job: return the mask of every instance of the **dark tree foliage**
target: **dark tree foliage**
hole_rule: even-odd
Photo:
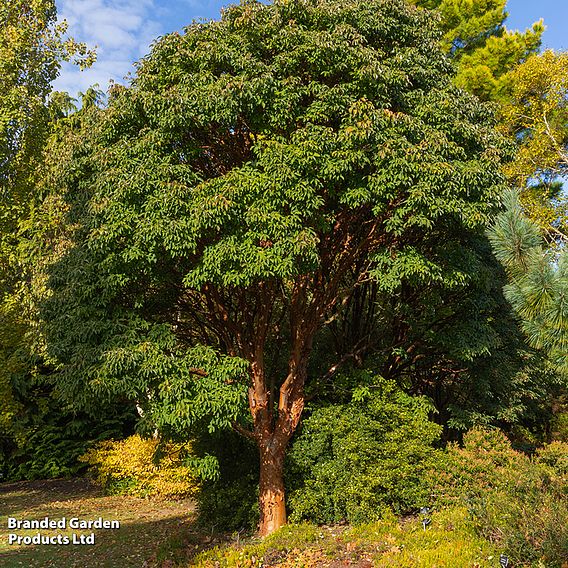
[[[0,479],[7,481],[30,480],[73,476],[83,472],[87,466],[78,460],[94,443],[112,438],[121,438],[133,432],[136,421],[136,414],[133,406],[118,403],[107,405],[94,417],[92,413],[78,412],[68,405],[61,402],[48,385],[35,382],[29,378],[20,388],[25,388],[25,392],[16,391],[14,395],[21,405],[19,411],[12,416],[13,426],[8,435],[0,431]]]
[[[435,420],[446,426],[445,436],[455,437],[457,432],[477,423],[496,423],[507,428],[530,416],[537,418],[554,376],[545,370],[542,357],[527,346],[502,291],[506,278],[503,269],[493,257],[490,246],[485,236],[457,230],[450,241],[435,233],[423,238],[422,247],[430,250],[431,257],[443,258],[449,254],[455,267],[461,264],[464,278],[461,284],[448,285],[448,280],[435,280],[416,272],[408,265],[402,270],[383,272],[382,277],[360,286],[339,313],[335,313],[327,331],[318,336],[309,393],[309,398],[340,402],[348,401],[354,386],[352,382],[336,381],[336,372],[346,365],[373,369],[384,377],[396,380],[408,393],[428,395],[436,406]],[[330,370],[321,374],[321,362],[327,362]]]

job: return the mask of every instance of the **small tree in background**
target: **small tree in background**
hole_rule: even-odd
[[[562,186],[562,180],[568,172],[568,53],[546,51],[539,55],[534,55],[510,74],[506,98],[500,112],[501,120],[507,133],[516,138],[519,148],[516,159],[507,166],[506,173],[514,185],[521,189],[520,200],[527,214],[539,225],[548,243],[557,244],[568,239],[568,205]]]
[[[412,274],[426,286],[430,281],[458,287],[468,280],[467,235],[481,236],[502,188],[499,168],[504,150],[485,106],[455,87],[430,14],[398,0],[355,1],[290,1],[266,5],[253,1],[226,9],[220,22],[194,23],[184,33],[163,37],[142,62],[131,88],[114,88],[108,108],[91,112],[69,160],[55,165],[54,191],[61,189],[69,207],[66,253],[50,270],[51,298],[44,308],[49,352],[65,365],[57,385],[77,405],[103,398],[135,397],[147,420],[167,434],[230,426],[257,443],[260,455],[260,534],[268,534],[286,522],[283,469],[285,450],[301,418],[310,370],[322,363],[312,357],[319,333],[330,324],[357,290],[373,279],[385,285]],[[351,355],[347,353],[329,367],[327,375]],[[433,239],[446,245],[455,238],[455,246],[432,247]]]
[[[25,427],[20,414],[26,412],[26,403],[31,408],[32,420],[38,415],[32,391],[38,387],[34,370],[39,361],[31,354],[27,335],[31,328],[29,303],[21,298],[29,287],[30,275],[26,248],[22,245],[30,235],[30,219],[41,198],[38,189],[42,157],[53,122],[52,107],[49,101],[53,80],[57,77],[62,61],[72,60],[83,68],[94,62],[94,53],[67,36],[65,22],[58,23],[54,0],[0,0],[0,143],[0,436],[4,441],[23,440]],[[69,99],[60,94],[58,100]]]
[[[541,20],[523,33],[506,29],[506,0],[474,0],[467,2],[452,0],[413,0],[414,4],[438,11],[441,27],[444,32],[443,47],[455,62],[458,70],[454,83],[483,99],[498,103],[498,120],[502,129],[518,146],[517,156],[506,168],[507,176],[513,185],[522,189],[521,200],[527,214],[544,230],[548,243],[554,243],[566,237],[567,204],[558,177],[565,174],[567,161],[566,143],[567,139],[566,115],[567,89],[567,59],[565,53],[548,51],[539,53],[544,26]]]

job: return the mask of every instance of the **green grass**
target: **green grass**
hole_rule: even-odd
[[[341,525],[319,527],[311,524],[289,525],[265,539],[248,538],[243,541],[237,534],[222,541],[219,537],[194,530],[192,503],[150,500],[121,496],[106,496],[83,480],[58,480],[0,485],[0,567],[5,568],[135,568],[190,568],[322,568],[350,566],[354,568],[492,568],[498,565],[498,551],[488,542],[476,535],[463,509],[447,510],[432,514],[432,524],[424,531],[419,518],[398,519],[390,516],[378,522],[356,527]],[[91,546],[8,546],[7,516],[23,519],[40,519],[48,515],[52,520],[67,517],[117,519],[121,524],[121,529],[96,531],[96,544]],[[37,530],[17,530],[19,534],[36,534]],[[56,531],[40,531],[45,534],[52,534]]]
[[[83,480],[54,480],[0,485],[0,567],[5,568],[27,567],[56,568],[141,568],[146,560],[149,566],[156,557],[163,542],[171,538],[185,539],[191,528],[193,505],[187,501],[174,502],[119,496],[106,496],[98,489]],[[8,533],[14,532],[20,535],[35,535],[38,530],[7,530],[7,520],[8,516],[20,519],[41,519],[47,516],[54,520],[75,517],[87,520],[101,517],[107,520],[120,520],[120,529],[95,531],[95,546],[65,545],[18,546],[8,544]],[[64,530],[40,530],[41,534],[90,534],[91,530],[78,531]],[[162,558],[168,555],[162,551]]]
[[[492,568],[498,565],[498,554],[491,544],[476,535],[463,509],[453,509],[432,515],[432,523],[425,531],[419,518],[404,519],[386,518],[379,522],[353,528],[339,527],[318,527],[307,524],[286,527],[262,541],[252,539],[244,545],[224,545],[200,554],[184,566],[202,568],[267,568],[272,565],[281,568],[312,568],[334,566],[357,566],[361,568],[382,567],[411,568]]]

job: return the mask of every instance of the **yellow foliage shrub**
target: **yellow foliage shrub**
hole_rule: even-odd
[[[191,469],[183,464],[181,453],[188,450],[186,444],[166,443],[161,449],[159,459],[155,458],[159,443],[159,439],[144,439],[137,434],[122,440],[110,440],[100,443],[78,459],[88,464],[97,482],[106,488],[109,492],[142,496],[156,496],[168,498],[180,498],[194,495],[198,488],[197,478]]]

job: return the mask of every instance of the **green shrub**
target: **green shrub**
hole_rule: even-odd
[[[497,430],[473,429],[465,435],[462,448],[455,445],[449,447],[442,467],[434,473],[439,504],[466,503],[479,534],[496,543],[512,558],[514,566],[533,566],[539,564],[548,568],[561,567],[568,559],[568,444],[556,442],[542,449],[532,458],[513,449],[504,434]]]
[[[431,407],[426,398],[408,396],[393,383],[380,378],[355,392],[352,401],[346,404],[333,404],[316,410],[304,421],[301,432],[291,448],[287,475],[291,489],[289,500],[292,520],[306,519],[319,523],[331,523],[346,520],[352,523],[360,523],[378,519],[388,508],[402,514],[429,503],[429,490],[423,474],[431,467],[438,453],[433,446],[440,436],[441,428],[427,419]]]
[[[83,413],[73,413],[50,395],[42,398],[37,397],[21,416],[17,416],[17,425],[18,435],[0,435],[0,479],[12,481],[41,479],[74,476],[85,470],[86,466],[78,459],[92,444],[111,437],[123,436],[134,425],[131,413],[117,407],[105,409],[97,418]]]
[[[199,524],[217,531],[238,531],[253,532],[257,527],[259,519],[258,498],[258,450],[252,442],[233,432],[228,431],[207,435],[202,435],[198,441],[203,450],[210,452],[216,457],[220,474],[217,478],[204,480],[197,498],[199,515],[198,520]]]
[[[564,410],[557,413],[554,418],[552,422],[553,437],[557,440],[562,441],[568,443],[568,411]]]
[[[566,491],[568,490],[568,442],[555,441],[545,446],[537,451],[536,456],[537,462],[549,467],[556,485]]]

